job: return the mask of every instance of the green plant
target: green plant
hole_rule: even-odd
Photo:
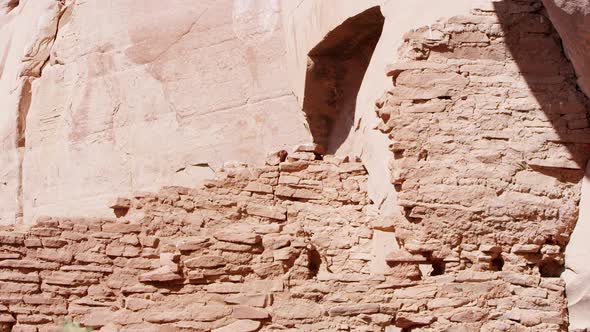
[[[62,332],[90,332],[94,329],[81,327],[78,323],[70,322],[71,321],[66,321],[63,328]]]

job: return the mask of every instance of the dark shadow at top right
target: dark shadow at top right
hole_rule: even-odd
[[[530,157],[529,165],[544,173],[558,173],[562,170],[585,170],[590,156],[590,102],[576,84],[576,74],[564,51],[560,37],[550,21],[541,0],[511,0],[500,2],[494,2],[494,10],[505,38],[506,55],[513,60],[541,109],[546,118],[541,121],[531,119],[531,125],[527,129],[535,132],[534,136],[541,139],[547,158],[541,160]],[[528,108],[525,104],[521,112],[526,112]]]

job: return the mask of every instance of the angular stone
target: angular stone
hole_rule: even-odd
[[[124,287],[120,290],[125,294],[148,293],[153,293],[155,292],[159,289],[155,287],[150,285],[136,284],[136,285],[125,287]]]
[[[4,252],[0,253],[0,260],[12,260],[21,258],[21,255],[18,253],[11,253]]]
[[[112,263],[111,259],[107,256],[103,254],[90,252],[81,252],[83,253],[79,253],[75,254],[75,260],[84,263],[108,264]]]
[[[325,148],[322,146],[315,143],[308,143],[306,144],[301,144],[294,147],[293,151],[296,152],[310,152],[320,154],[325,154]]]
[[[394,291],[394,296],[399,298],[416,299],[433,298],[437,292],[437,288],[432,286],[418,286],[414,287],[411,287],[403,289],[399,289]]]
[[[183,262],[185,267],[192,268],[208,268],[206,269],[222,267],[228,263],[226,259],[220,256],[208,255],[204,255],[194,258],[188,259]]]
[[[140,244],[139,240],[137,236],[133,234],[126,234],[119,239],[119,243],[120,242],[124,244],[128,244],[133,246],[137,246]]]
[[[487,281],[496,279],[497,277],[493,272],[489,272],[469,271],[462,271],[455,276],[455,280],[458,282],[470,282]]]
[[[38,331],[36,326],[32,325],[14,325],[12,331],[10,332],[36,332]]]
[[[486,311],[482,309],[478,308],[459,308],[454,311],[449,320],[456,322],[469,323],[478,322],[484,319],[487,315]]]
[[[517,244],[512,247],[511,251],[512,253],[523,254],[531,254],[538,253],[541,249],[540,245],[532,244]]]
[[[289,162],[301,160],[312,161],[316,159],[316,154],[311,152],[293,152],[288,155],[287,160]]]
[[[7,245],[20,245],[24,244],[24,238],[23,234],[17,234],[9,232],[0,232],[0,244]]]
[[[329,316],[353,316],[361,314],[371,314],[378,313],[380,309],[379,304],[369,303],[362,304],[342,305],[333,307],[328,310]]]
[[[319,318],[323,316],[324,312],[323,307],[317,303],[306,301],[290,301],[273,307],[273,318],[286,319],[290,320],[311,319]]]
[[[232,311],[230,307],[222,305],[195,305],[187,308],[191,315],[191,320],[200,321],[206,322],[215,321],[221,318],[226,317],[230,315]]]
[[[0,281],[0,289],[3,294],[10,293],[28,294],[33,293],[37,293],[39,290],[39,285],[32,283],[11,282],[5,281]]]
[[[102,226],[102,230],[103,232],[114,233],[120,233],[124,234],[133,233],[140,233],[141,231],[141,226],[140,224],[120,223],[107,223]]]
[[[163,266],[153,271],[148,272],[140,275],[138,280],[141,282],[166,282],[180,280],[184,278],[176,272],[179,271],[168,265],[167,266]]]
[[[210,245],[208,237],[192,237],[188,238],[184,238],[177,243],[176,246],[178,250],[183,251],[194,251],[205,248]]]
[[[29,248],[38,247],[42,247],[43,245],[41,239],[37,238],[28,238],[24,240],[24,243],[25,247]]]
[[[211,249],[224,251],[231,252],[248,252],[252,250],[253,249],[251,245],[234,243],[221,241],[218,241],[212,245]]]
[[[266,165],[272,166],[276,166],[280,164],[282,162],[284,162],[288,154],[286,150],[279,150],[281,151],[272,152],[267,154],[265,161]]]
[[[69,231],[63,231],[61,235],[61,238],[67,240],[77,241],[81,241],[87,239],[87,235],[82,233]]]
[[[62,271],[76,271],[87,272],[106,273],[110,273],[114,272],[112,267],[107,267],[91,265],[69,265],[67,266],[63,266],[59,269]]]
[[[53,321],[52,317],[45,315],[34,314],[32,315],[19,315],[17,318],[18,323],[21,324],[31,324],[38,325],[53,322]]]
[[[470,302],[470,300],[466,298],[435,298],[435,299],[428,301],[428,308],[431,309],[449,308],[462,306]]]
[[[433,316],[425,314],[417,314],[401,312],[396,315],[395,322],[395,326],[402,328],[409,328],[419,326],[423,326],[428,325],[436,321],[436,318]]]
[[[26,259],[18,260],[14,260],[8,259],[10,260],[6,260],[0,261],[0,268],[9,268],[24,269],[47,270],[56,270],[61,266],[57,263],[31,260]]]
[[[218,328],[212,330],[212,332],[238,332],[236,331],[245,332],[253,332],[258,330],[261,326],[261,322],[253,320],[239,320],[232,323],[222,327]]]
[[[403,250],[396,250],[396,251],[389,253],[386,257],[386,261],[390,263],[416,263],[425,262],[427,261],[426,257],[425,257],[421,255],[414,255],[407,252]]]
[[[109,207],[113,209],[129,209],[131,206],[131,201],[129,200],[131,199],[118,197],[114,201],[109,204]]]
[[[232,314],[233,318],[242,319],[263,320],[269,318],[270,316],[266,310],[243,305],[237,305],[232,307]]]
[[[73,256],[71,252],[67,250],[44,249],[38,249],[36,253],[37,258],[47,261],[50,261],[64,264],[68,264],[72,262]]]
[[[463,32],[461,32],[453,35],[453,39],[459,42],[470,43],[488,43],[490,40],[486,34],[481,32],[475,31],[473,32],[467,31]]]
[[[517,285],[532,287],[534,286],[538,286],[540,281],[540,278],[536,276],[528,275],[523,275],[518,273],[510,272],[502,272],[502,279],[506,281],[507,282]]]
[[[246,212],[251,215],[259,216],[277,220],[286,220],[287,218],[286,214],[287,212],[286,208],[279,206],[265,206],[253,204],[248,204],[246,208]]]
[[[30,273],[8,272],[0,272],[0,280],[7,281],[23,282],[28,283],[38,283],[41,281],[37,272]]]
[[[346,163],[343,163],[338,169],[338,170],[340,174],[347,173],[352,174],[363,175],[367,174],[365,167],[362,163],[358,162],[350,162]]]
[[[261,183],[255,182],[251,182],[242,190],[257,193],[263,193],[272,194],[273,192],[273,187],[269,185]]]
[[[283,248],[274,250],[273,253],[273,259],[276,261],[286,261],[290,260],[295,257],[296,254],[293,248],[289,247],[285,247]]]
[[[50,275],[46,277],[43,277],[43,282],[50,285],[68,286],[72,287],[75,286],[95,284],[99,282],[100,275],[95,274],[91,273],[75,272],[60,272],[54,272]]]
[[[191,316],[190,312],[186,311],[169,310],[153,311],[145,314],[145,321],[153,323],[161,324],[175,322],[185,320],[190,320]]]
[[[27,304],[39,305],[60,306],[65,306],[66,304],[66,300],[62,298],[54,297],[48,297],[38,296],[32,295],[34,296],[24,296],[23,298],[23,302]]]
[[[31,235],[41,237],[55,237],[60,236],[62,231],[60,229],[48,228],[40,227],[30,228],[29,233]]]
[[[60,248],[68,244],[68,242],[64,240],[60,239],[49,238],[46,238],[42,239],[42,245],[47,248]],[[63,237],[63,232],[62,235]]]
[[[138,257],[140,253],[140,248],[134,246],[123,244],[117,241],[107,244],[106,253],[107,256],[122,257]]]
[[[206,290],[207,292],[223,294],[239,293],[242,292],[242,284],[234,283],[213,283],[215,284],[210,284],[206,286]]]
[[[11,314],[5,313],[0,313],[0,323],[15,323],[16,321],[16,320]],[[11,331],[6,331],[9,332]]]
[[[309,167],[310,163],[311,162],[307,161],[299,160],[301,161],[286,162],[280,163],[279,168],[280,172],[296,172],[301,171]]]
[[[126,308],[132,311],[138,311],[147,309],[155,303],[154,301],[138,298],[128,297],[125,301],[125,308]]]
[[[547,290],[541,288],[521,287],[515,286],[513,289],[514,294],[525,297],[530,297],[547,298],[548,294]]]
[[[238,295],[230,295],[224,299],[225,302],[231,304],[236,304],[262,308],[267,306],[269,295],[263,294],[242,294]]]
[[[301,199],[308,200],[312,200],[321,199],[322,195],[315,191],[307,189],[301,188],[294,188],[283,186],[278,186],[275,190],[275,195],[279,197],[285,197]]]
[[[482,244],[481,246],[480,244],[479,250],[483,252],[489,252],[498,253],[502,251],[502,249],[500,246],[488,244]]]
[[[152,236],[148,236],[141,234],[138,237],[139,240],[141,245],[144,247],[148,247],[153,248],[158,246],[159,242],[159,238]]]
[[[243,284],[243,288],[242,292],[259,293],[278,292],[282,292],[285,286],[282,280],[251,280],[253,281],[248,281]]]
[[[226,230],[228,231],[219,231],[214,233],[213,235],[217,240],[227,242],[234,243],[251,245],[255,245],[261,242],[261,237],[257,234],[246,231],[243,232],[239,231]]]

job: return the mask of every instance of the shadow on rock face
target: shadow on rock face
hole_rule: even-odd
[[[325,147],[328,154],[334,154],[345,140],[353,126],[357,95],[374,51],[383,29],[384,19],[378,6],[369,9],[362,13],[348,19],[335,29],[327,34],[322,41],[311,50],[309,54],[303,109],[306,114],[310,129],[315,142]]]
[[[393,79],[393,87],[376,103],[378,116],[383,120],[379,129],[390,138],[392,182],[398,191],[398,202],[404,208],[406,222],[396,228],[396,234],[402,245],[428,256],[432,260],[449,260],[454,254],[462,257],[446,265],[445,272],[469,268],[491,271],[514,270],[547,276],[556,275],[563,264],[563,250],[578,219],[581,182],[590,153],[589,101],[576,85],[575,74],[561,46],[559,37],[545,13],[541,2],[536,0],[518,0],[502,2],[490,2],[493,6],[474,8],[471,15],[454,17],[408,32],[399,51],[398,62],[391,65],[387,72]],[[467,252],[476,250],[483,259],[470,258]],[[481,244],[495,250],[477,250]]]
[[[494,8],[502,30],[504,31],[508,57],[516,64],[540,110],[545,114],[543,136],[547,157],[539,166],[554,169],[578,169],[583,173],[590,158],[590,103],[576,83],[577,79],[574,70],[563,49],[561,40],[546,13],[541,1],[506,1],[502,2],[494,2]],[[559,146],[567,149],[567,154],[562,148],[561,156],[551,156],[551,146]],[[552,157],[560,157],[560,160],[551,160]]]

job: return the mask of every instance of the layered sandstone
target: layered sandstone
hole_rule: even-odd
[[[103,206],[109,199],[138,190],[156,190],[163,185],[189,185],[212,175],[211,168],[217,168],[226,160],[254,161],[263,158],[265,151],[282,148],[310,140],[303,115],[286,79],[285,53],[278,1],[270,1],[264,6],[240,1],[172,1],[164,9],[160,1],[82,1],[23,0],[7,2],[0,16],[0,95],[3,111],[1,117],[2,154],[0,158],[2,173],[0,223],[30,222],[40,214],[71,215],[83,213],[104,214]]]

